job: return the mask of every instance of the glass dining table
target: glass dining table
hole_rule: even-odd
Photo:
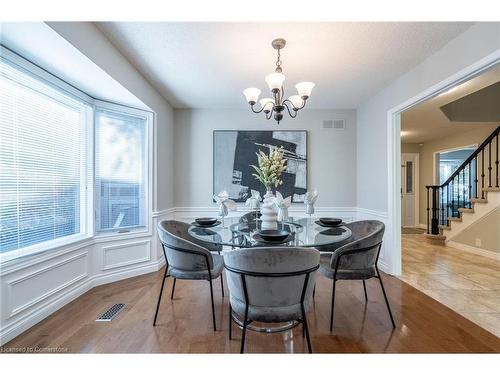
[[[331,245],[348,239],[352,234],[351,230],[342,224],[336,227],[324,227],[317,219],[311,218],[289,218],[287,221],[278,223],[278,229],[287,230],[290,234],[284,241],[279,243],[262,241],[257,235],[261,227],[261,220],[254,220],[247,222],[240,222],[240,217],[226,217],[223,223],[212,227],[202,227],[193,222],[188,230],[189,234],[198,239],[209,243],[237,248],[261,247],[270,246],[322,247]]]
[[[352,236],[351,230],[342,224],[336,227],[324,227],[317,219],[309,218],[289,218],[287,221],[278,223],[278,229],[283,229],[290,233],[288,237],[282,242],[277,243],[273,242],[261,242],[256,236],[261,228],[261,220],[241,221],[239,217],[230,217],[224,219],[223,223],[212,227],[202,227],[193,222],[188,230],[189,234],[198,239],[209,243],[231,247],[232,249],[256,247],[283,246],[318,247],[321,251],[321,247],[332,245],[348,239]],[[291,329],[299,324],[298,320],[284,323],[261,324],[253,322],[247,326],[247,329],[259,332],[271,333],[288,331],[292,333]],[[233,314],[233,320],[241,329],[243,326],[241,319],[237,316]]]

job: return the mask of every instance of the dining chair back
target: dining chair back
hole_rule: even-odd
[[[309,352],[312,351],[307,325],[306,312],[308,311],[316,275],[316,271],[319,266],[320,254],[315,248],[286,247],[267,247],[265,248],[252,248],[227,252],[224,256],[227,280],[230,293],[230,330],[234,316],[233,313],[243,318],[243,332],[240,352],[244,351],[245,335],[248,324],[252,321],[271,323],[294,321],[298,324],[302,323],[304,332],[307,338]]]

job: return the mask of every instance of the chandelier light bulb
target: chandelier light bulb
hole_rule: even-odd
[[[281,73],[271,73],[265,77],[265,80],[268,85],[270,90],[274,92],[276,92],[280,90],[283,85],[283,83],[285,80],[285,75]]]
[[[257,88],[248,88],[244,90],[243,93],[245,96],[247,101],[250,105],[254,105],[257,101],[261,93],[261,90]]]
[[[301,82],[295,85],[296,88],[299,96],[304,100],[310,97],[313,87],[314,89],[315,84],[312,82]]]
[[[265,113],[269,113],[272,109],[274,105],[274,100],[271,98],[263,98],[259,101],[261,105],[261,106]]]
[[[292,104],[294,108],[294,110],[300,109],[303,106],[304,102],[302,98],[298,95],[292,95],[294,96],[290,96],[288,99]]]

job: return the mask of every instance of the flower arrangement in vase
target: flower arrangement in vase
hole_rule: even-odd
[[[261,229],[277,229],[277,218],[278,214],[276,208],[274,195],[271,190],[273,186],[276,188],[283,183],[281,178],[283,173],[287,167],[287,159],[284,158],[284,150],[282,146],[278,148],[270,148],[269,156],[261,150],[257,153],[258,163],[258,167],[252,164],[251,167],[257,172],[252,175],[261,182],[266,187],[266,192],[261,209],[262,216],[261,217],[262,222]]]

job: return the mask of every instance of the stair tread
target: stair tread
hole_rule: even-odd
[[[435,240],[445,240],[446,238],[446,236],[441,234],[430,234],[426,233],[425,236],[427,238]]]
[[[456,221],[461,222],[462,220],[462,218],[458,217],[448,217],[448,220],[451,221]]]
[[[487,187],[485,188],[481,189],[486,192],[500,192],[500,187]]]
[[[472,208],[459,208],[458,210],[459,212],[470,213],[474,213],[474,209]]]
[[[473,203],[480,203],[484,204],[488,203],[488,201],[485,197],[485,199],[479,198],[472,198],[471,201]]]

